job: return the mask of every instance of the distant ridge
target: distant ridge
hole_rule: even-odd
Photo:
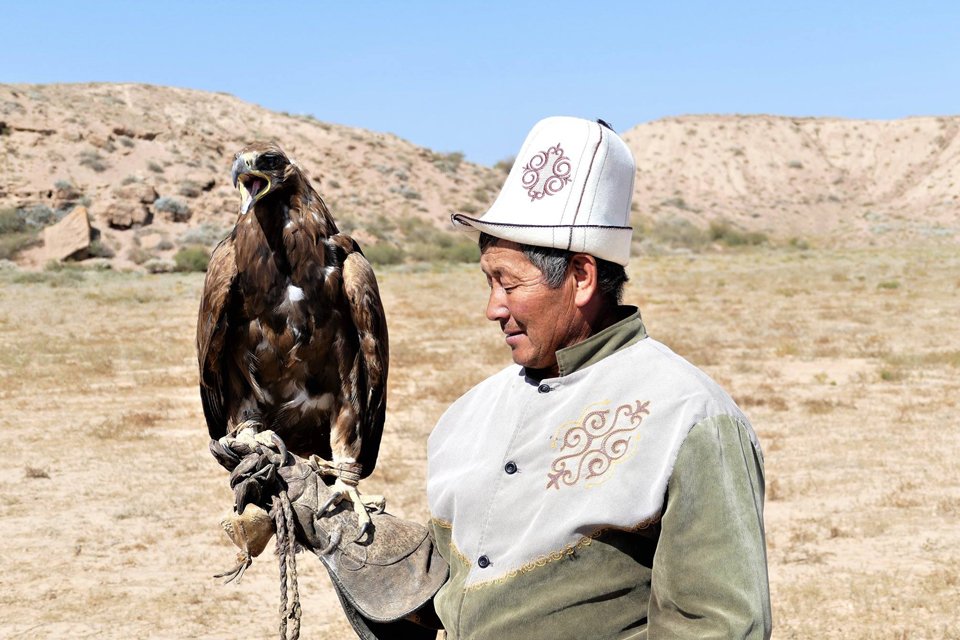
[[[638,162],[634,208],[656,220],[676,216],[701,226],[713,219],[725,219],[742,228],[779,237],[797,236],[849,246],[917,238],[960,238],[960,117],[916,117],[891,121],[876,121],[768,116],[703,116],[668,118],[640,125],[623,134]]]
[[[0,179],[0,208],[39,206],[61,211],[75,204],[87,204],[92,221],[119,266],[133,266],[140,247],[165,260],[184,242],[213,243],[234,221],[238,198],[228,178],[233,153],[251,139],[276,139],[307,171],[339,220],[367,246],[379,244],[398,246],[421,237],[424,226],[445,229],[450,211],[482,212],[492,202],[505,176],[502,170],[468,163],[458,153],[437,153],[392,135],[322,122],[312,117],[274,112],[224,94],[138,84],[59,84],[51,85],[0,85],[0,149],[4,169]],[[634,216],[638,240],[659,224],[689,223],[700,229],[722,219],[739,230],[760,232],[775,240],[801,238],[816,243],[849,246],[960,238],[960,117],[917,117],[889,122],[769,116],[706,115],[669,118],[639,125],[622,134],[637,158]],[[25,250],[17,259],[38,265],[44,258],[41,249]]]

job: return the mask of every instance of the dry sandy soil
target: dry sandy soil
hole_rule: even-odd
[[[650,332],[702,367],[726,386],[750,414],[764,445],[767,474],[766,526],[776,638],[960,638],[957,598],[960,569],[960,477],[957,470],[960,354],[956,325],[960,312],[960,259],[954,247],[894,250],[782,251],[659,257],[634,260],[628,299],[641,305]],[[216,524],[231,502],[226,475],[209,455],[196,384],[193,329],[202,276],[67,271],[35,273],[0,271],[0,422],[8,462],[0,479],[0,636],[8,638],[225,638],[274,636],[277,624],[278,574],[273,555],[260,556],[240,585],[222,586],[210,576],[232,565],[235,552]],[[380,464],[366,489],[387,494],[392,512],[416,520],[425,520],[424,473],[425,440],[438,415],[457,395],[509,361],[497,329],[482,318],[485,287],[477,269],[465,266],[446,271],[381,270],[380,277],[392,338],[390,409]],[[300,555],[303,638],[343,638],[351,635],[317,561]]]

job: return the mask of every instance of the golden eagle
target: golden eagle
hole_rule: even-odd
[[[375,274],[355,241],[339,231],[324,202],[301,170],[276,144],[251,144],[236,155],[231,178],[243,197],[234,230],[215,248],[208,267],[198,316],[197,341],[202,404],[209,433],[214,441],[252,426],[257,432],[272,430],[298,455],[315,458],[334,482],[340,497],[350,499],[362,522],[370,522],[364,505],[382,504],[382,497],[359,497],[355,484],[374,470],[385,417],[388,364],[388,334]],[[220,460],[215,441],[210,448]]]

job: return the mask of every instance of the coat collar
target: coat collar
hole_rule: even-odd
[[[647,333],[638,308],[634,306],[619,306],[618,313],[623,319],[598,332],[581,342],[556,352],[560,377],[565,376],[596,363],[610,355],[647,337]]]

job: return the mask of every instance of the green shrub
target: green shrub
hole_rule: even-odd
[[[422,197],[420,193],[405,184],[402,184],[397,186],[391,186],[389,189],[390,192],[399,194],[406,199],[413,200],[420,200]]]
[[[196,182],[191,180],[184,180],[179,187],[179,194],[188,198],[195,198],[200,196],[202,192],[202,186]]]
[[[731,247],[740,246],[757,246],[766,244],[768,239],[765,234],[758,232],[746,232],[736,229],[726,221],[711,221],[708,232],[709,236],[712,241],[721,243]]]
[[[439,258],[445,262],[458,263],[474,263],[479,262],[480,256],[480,250],[478,244],[471,239],[460,239],[454,241],[448,246],[442,247],[439,253]]]
[[[115,254],[114,250],[100,240],[100,238],[92,241],[86,250],[87,257],[113,258]]]
[[[41,229],[57,222],[63,218],[66,212],[61,210],[55,211],[44,205],[35,205],[31,207],[18,209],[6,209],[0,210],[0,234],[23,232]]]
[[[181,245],[201,245],[211,247],[216,246],[229,232],[229,230],[214,224],[204,222],[197,226],[186,231],[180,236],[179,241]]]
[[[677,208],[683,210],[692,210],[682,197],[677,197],[666,199],[661,202],[661,206],[669,206]]]
[[[456,173],[465,158],[462,152],[456,151],[448,153],[438,153],[434,152],[432,155],[432,163],[441,171],[445,173]]]
[[[174,255],[175,270],[182,272],[206,272],[210,259],[210,253],[206,247],[194,245],[183,247]]]
[[[18,274],[13,278],[13,282],[20,284],[47,284],[52,288],[76,286],[80,282],[86,280],[83,272],[71,269],[62,269],[64,270],[37,272],[23,272]]]
[[[66,197],[76,197],[80,194],[77,188],[68,180],[63,179],[55,181],[54,186],[55,189],[64,193]]]
[[[19,252],[42,243],[37,232],[31,232],[23,232],[5,233],[0,236],[0,260],[8,260],[13,259]]]
[[[644,227],[641,232],[641,238],[649,241],[656,246],[681,247],[693,250],[699,250],[709,244],[709,238],[706,231],[681,218],[671,218],[663,220],[657,220],[651,228]]]
[[[132,247],[127,253],[127,258],[135,264],[142,265],[148,261],[158,257],[147,250],[140,247]]]
[[[405,254],[402,248],[386,242],[379,242],[363,249],[364,255],[371,264],[378,265],[385,265],[398,264],[404,261]]]
[[[499,161],[492,167],[505,175],[509,173],[515,161],[515,157],[510,157]]]
[[[176,266],[172,261],[161,259],[149,259],[142,265],[150,274],[168,273],[174,270]]]
[[[25,229],[25,224],[23,219],[20,215],[18,210],[13,208],[9,208],[0,210],[0,235],[6,234],[23,232]]]
[[[391,232],[397,229],[396,223],[382,215],[378,215],[375,219],[367,223],[366,228],[368,232],[381,241],[385,241],[389,239]]]
[[[9,208],[0,210],[0,259],[9,260],[25,249],[40,244],[39,231],[40,224],[34,224],[40,218],[32,216],[26,210]],[[41,209],[53,213],[47,207]]]
[[[153,202],[154,209],[158,213],[168,213],[174,221],[185,221],[189,219],[190,215],[190,209],[185,203],[177,199],[169,197],[161,197]]]
[[[486,204],[490,202],[492,198],[491,193],[486,187],[477,187],[472,193],[473,198],[477,201],[482,204]]]
[[[98,173],[105,171],[109,166],[104,160],[104,158],[96,151],[88,150],[82,152],[78,155],[79,159],[79,165],[87,167]]]

